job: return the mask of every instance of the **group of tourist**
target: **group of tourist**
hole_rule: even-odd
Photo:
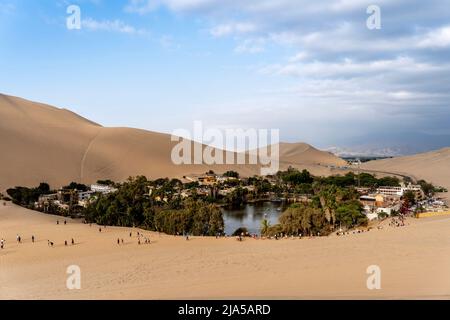
[[[405,218],[402,216],[397,217],[399,218],[394,218],[390,221],[389,226],[394,227],[401,227],[405,226]]]
[[[5,248],[6,240],[2,238],[0,241],[0,249],[4,249]],[[18,233],[16,236],[16,240],[18,244],[21,244],[22,242],[22,238]],[[35,241],[35,236],[33,235],[32,234],[31,239],[32,243],[36,242]]]

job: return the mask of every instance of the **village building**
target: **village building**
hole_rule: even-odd
[[[113,187],[105,185],[96,184],[92,184],[90,187],[91,191],[95,193],[99,193],[106,194],[111,193],[117,191],[117,189]]]

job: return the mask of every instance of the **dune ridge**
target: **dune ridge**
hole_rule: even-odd
[[[424,179],[436,185],[444,187],[450,191],[450,147],[438,150],[419,154],[411,156],[398,157],[394,158],[372,161],[365,163],[361,166],[364,169],[383,171],[411,175],[418,179]],[[450,195],[446,192],[443,196],[450,200]]]
[[[0,190],[15,186],[32,186],[44,181],[57,188],[71,181],[78,181],[84,183],[92,183],[100,179],[109,179],[121,182],[130,176],[144,175],[150,178],[171,177],[179,178],[186,175],[203,173],[211,169],[219,173],[234,169],[244,176],[251,176],[260,173],[260,165],[174,165],[170,158],[172,149],[176,143],[171,141],[171,135],[144,130],[120,127],[116,128],[103,127],[68,110],[11,96],[0,95],[0,148],[3,152],[0,161]],[[345,161],[327,152],[320,151],[305,143],[280,143],[280,170],[291,166],[309,170],[314,174],[323,175],[330,174],[327,165],[344,165]],[[215,149],[219,152],[225,151]]]

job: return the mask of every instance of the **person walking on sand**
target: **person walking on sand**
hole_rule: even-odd
[[[31,238],[32,239],[32,243],[36,242],[35,241],[35,238],[33,234]]]
[[[0,242],[0,248],[3,249],[4,249],[4,246],[5,240],[2,238]]]
[[[66,239],[64,243],[66,247],[68,244]]]
[[[64,219],[64,225],[68,224],[67,223],[66,219],[65,221]]]
[[[71,242],[71,244],[74,245],[75,243],[74,239],[72,237]]]
[[[118,237],[117,242],[117,244],[120,245],[120,239]]]
[[[132,236],[132,232],[129,233],[130,239]]]
[[[59,225],[59,220],[57,220],[56,224]]]
[[[99,229],[100,234],[102,231],[101,226]]]

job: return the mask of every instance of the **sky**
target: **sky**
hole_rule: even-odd
[[[125,126],[170,133],[177,128],[192,130],[194,120],[201,120],[207,128],[251,128],[280,129],[281,140],[291,142],[304,141],[319,147],[342,146],[367,140],[383,142],[394,141],[415,135],[450,137],[450,1],[422,0],[332,0],[326,1],[284,0],[62,0],[0,0],[0,92],[69,109],[105,126]],[[66,21],[69,16],[67,9],[71,4],[80,7],[81,29],[68,29]],[[368,28],[367,21],[374,11],[367,11],[370,4],[380,8],[380,28]]]

